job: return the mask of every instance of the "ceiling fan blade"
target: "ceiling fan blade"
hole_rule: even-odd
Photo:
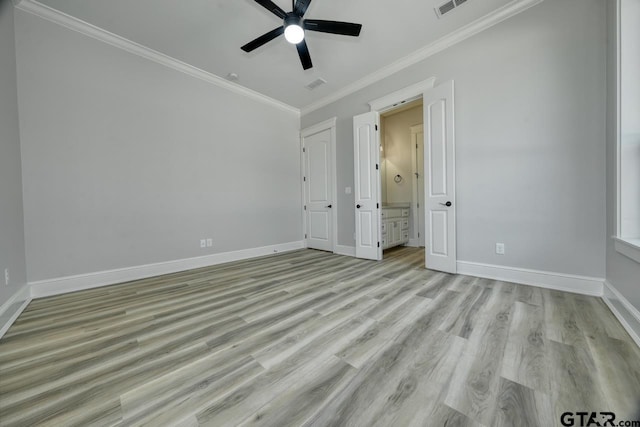
[[[250,52],[260,47],[284,33],[284,27],[281,26],[257,38],[252,41],[241,47],[242,50],[246,52]]]
[[[308,30],[313,31],[328,33],[351,36],[359,36],[362,26],[361,24],[358,24],[346,22],[319,20],[309,19],[304,21],[304,28]]]
[[[297,0],[294,9],[294,14],[295,12],[298,16],[303,17],[307,10],[311,1],[312,0]]]
[[[270,0],[255,0],[256,2],[283,20],[286,16],[286,12],[277,5]]]
[[[305,40],[302,40],[301,42],[296,45],[302,65],[304,70],[306,70],[313,67],[308,47]]]

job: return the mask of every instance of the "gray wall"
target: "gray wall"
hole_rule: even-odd
[[[258,102],[162,66],[21,11],[16,11],[16,38],[24,185],[25,232],[29,282],[33,281],[186,258],[301,240],[301,202],[298,116]],[[213,238],[213,248],[199,249],[199,238]]]
[[[457,245],[460,260],[596,277],[605,276],[605,115],[606,35],[605,2],[598,0],[556,0],[546,1],[451,48],[326,107],[302,116],[302,128],[338,115],[337,133],[338,143],[339,244],[353,246],[354,218],[353,195],[345,195],[344,187],[353,186],[352,116],[368,111],[367,102],[432,76],[438,78],[436,84],[453,79],[456,85]],[[495,255],[495,242],[506,243],[506,256]]]
[[[22,189],[20,145],[18,105],[16,79],[16,59],[15,55],[13,6],[10,0],[0,0],[0,305],[6,302],[26,281]],[[4,268],[9,268],[10,282],[9,286],[5,286],[4,273]],[[0,319],[0,325],[4,324],[4,319]]]
[[[607,83],[608,90],[607,97],[608,112],[607,117],[607,237],[612,236],[616,235],[616,227],[617,207],[616,203],[617,167],[616,157],[617,143],[616,136],[617,132],[616,113],[617,115],[616,86],[617,63],[616,54],[616,23],[615,16],[616,2],[608,2],[608,55],[607,62],[608,66]],[[611,238],[607,238],[606,278],[636,309],[640,310],[640,264],[617,252],[614,247],[614,243]],[[623,314],[627,310],[621,310]],[[636,324],[631,320],[630,324]]]

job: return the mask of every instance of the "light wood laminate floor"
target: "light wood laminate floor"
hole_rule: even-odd
[[[566,411],[612,411],[622,420],[636,410],[640,397],[640,352],[600,299],[502,282],[424,270],[422,249],[398,248],[387,252],[383,262],[365,261],[312,250],[305,250],[174,274],[33,301],[0,341],[0,424],[4,426],[71,425],[292,426],[549,426],[560,425],[560,414]]]

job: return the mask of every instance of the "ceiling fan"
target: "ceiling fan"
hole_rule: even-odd
[[[243,51],[250,52],[260,47],[284,33],[286,40],[290,43],[296,45],[303,69],[307,70],[313,66],[308,48],[305,39],[305,30],[358,37],[363,25],[354,23],[335,21],[306,19],[302,19],[312,0],[292,0],[293,6],[293,10],[289,14],[270,0],[254,0],[259,4],[278,17],[284,20],[283,25],[261,36],[241,47]]]

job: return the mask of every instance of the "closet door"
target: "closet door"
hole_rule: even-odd
[[[333,224],[332,217],[333,199],[333,188],[331,164],[331,130],[328,129],[303,138],[305,175],[304,180],[305,189],[306,235],[307,248],[333,251]]]

